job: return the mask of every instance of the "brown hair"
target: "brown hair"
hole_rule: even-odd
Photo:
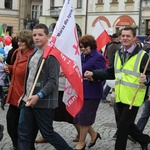
[[[48,27],[44,24],[40,23],[41,24],[37,24],[36,27],[35,25],[33,29],[43,29],[45,34],[48,35],[49,33]]]
[[[135,28],[134,28],[131,26],[127,26],[123,28],[122,28],[120,32],[121,35],[123,30],[129,31],[130,30],[135,38],[136,34],[136,32]]]
[[[16,38],[22,42],[25,42],[27,47],[30,48],[34,48],[35,45],[33,39],[32,35],[32,31],[28,30],[24,30],[20,31],[17,35]]]
[[[85,47],[90,46],[92,50],[93,49],[96,49],[97,48],[97,44],[95,38],[91,35],[85,35],[79,38],[79,43],[80,43]]]

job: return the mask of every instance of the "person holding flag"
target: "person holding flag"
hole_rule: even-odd
[[[115,146],[115,150],[124,150],[126,149],[127,139],[129,134],[135,141],[142,145],[141,146],[142,150],[148,150],[148,145],[150,142],[150,136],[146,134],[143,134],[137,127],[134,122],[139,108],[143,103],[144,99],[147,94],[147,84],[146,80],[143,80],[143,74],[146,70],[146,76],[148,77],[150,74],[150,66],[146,67],[147,65],[147,61],[149,64],[149,57],[147,53],[138,46],[135,42],[136,36],[136,32],[134,28],[129,26],[128,26],[124,28],[122,28],[120,34],[121,32],[120,39],[121,37],[122,48],[118,50],[115,54],[113,62],[111,66],[106,69],[102,69],[90,71],[90,70],[85,72],[84,75],[85,76],[87,80],[98,80],[115,79],[115,90],[116,102],[117,108],[119,112],[119,120],[117,124],[117,136]],[[139,87],[139,89],[137,92],[137,87]],[[132,108],[130,109],[131,105],[132,103]],[[137,95],[135,96],[136,91]]]
[[[51,55],[46,57],[41,71],[32,94],[33,85],[34,85],[37,75],[36,77],[38,71],[41,66],[41,62],[43,61],[43,54],[48,42],[49,38],[49,32],[47,26],[44,24],[37,24],[33,29],[33,39],[34,43],[38,46],[38,50],[36,51],[31,55],[30,55],[26,73],[25,86],[24,93],[20,101],[19,106],[21,110],[20,113],[19,123],[18,128],[18,150],[31,150],[37,134],[38,130],[39,129],[41,133],[45,140],[51,144],[58,150],[73,150],[60,135],[53,130],[53,126],[54,110],[58,105],[58,86],[59,74],[60,68],[59,63],[55,57]]]

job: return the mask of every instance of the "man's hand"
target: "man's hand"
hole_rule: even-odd
[[[25,106],[28,107],[32,107],[36,104],[39,99],[39,96],[37,95],[33,95],[27,99],[26,104]]]
[[[86,71],[84,74],[84,78],[85,76],[84,80],[93,81],[92,75],[93,77],[93,72],[89,71]]]
[[[139,83],[143,83],[148,81],[147,80],[146,75],[145,75],[141,73]]]

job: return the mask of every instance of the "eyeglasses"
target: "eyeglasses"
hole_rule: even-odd
[[[89,47],[88,46],[84,46],[82,45],[81,44],[80,49],[85,48]]]

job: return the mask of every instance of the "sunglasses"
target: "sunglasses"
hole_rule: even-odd
[[[87,48],[89,46],[80,46],[81,50],[83,48]]]

